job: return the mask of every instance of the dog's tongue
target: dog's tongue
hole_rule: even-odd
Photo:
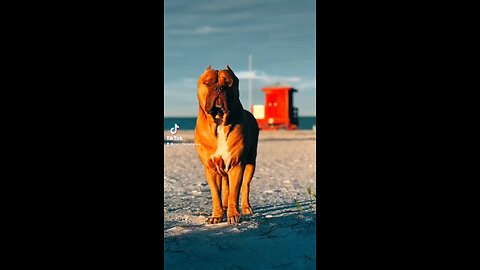
[[[222,104],[221,100],[219,99],[221,98],[217,98],[215,102],[215,106],[219,108],[221,108]]]

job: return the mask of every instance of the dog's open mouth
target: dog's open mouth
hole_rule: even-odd
[[[209,115],[210,114],[215,118],[219,118],[223,117],[224,112],[223,111],[221,107],[215,107],[213,108],[209,111]]]
[[[222,118],[226,111],[225,107],[223,105],[222,99],[221,101],[220,98],[217,98],[214,103],[214,106],[208,112],[212,117],[217,118]]]

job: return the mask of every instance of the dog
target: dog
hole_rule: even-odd
[[[213,70],[210,65],[199,78],[197,96],[199,104],[199,108],[195,131],[194,140],[197,153],[204,167],[206,178],[209,185],[212,197],[212,215],[205,221],[210,224],[215,224],[221,222],[225,212],[228,224],[236,224],[240,222],[241,215],[238,210],[239,195],[241,190],[241,211],[244,216],[254,214],[249,201],[250,184],[255,171],[259,129],[257,122],[253,115],[242,107],[239,97],[239,80],[228,65],[225,70]]]

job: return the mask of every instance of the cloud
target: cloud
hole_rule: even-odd
[[[186,77],[175,81],[168,81],[164,82],[164,92],[165,104],[164,114],[168,116],[191,116],[196,114],[198,109],[197,92],[197,79],[195,78]],[[296,76],[280,76],[270,75],[261,71],[236,71],[235,73],[240,80],[244,80],[251,79],[257,81],[257,86],[253,88],[258,90],[258,89],[268,84],[281,83],[288,84],[303,93],[308,94],[308,98],[316,92],[316,79],[307,79]],[[306,96],[299,96],[299,99],[306,98]],[[259,87],[258,83],[262,83]]]
[[[194,29],[171,29],[170,32],[171,34],[182,35],[204,35],[214,33],[227,32],[230,30],[226,28],[214,27],[208,26],[204,26],[198,27]]]
[[[249,79],[258,80],[267,83],[282,83],[293,82],[297,82],[301,81],[301,77],[276,76],[269,75],[264,72],[260,71],[237,71],[239,72],[235,72],[236,76],[240,79]]]
[[[208,26],[204,26],[204,27],[197,28],[195,31],[195,33],[200,34],[206,34],[218,32],[222,32],[223,30],[220,28],[216,28]]]
[[[164,28],[167,34],[178,35],[204,35],[218,33],[226,33],[234,35],[238,35],[240,33],[256,33],[260,32],[267,33],[284,33],[280,30],[286,30],[282,22],[274,22],[272,23],[264,23],[260,25],[253,23],[249,24],[235,25],[224,25],[221,27],[213,27],[209,25],[200,26],[192,29],[188,26],[173,25]]]
[[[301,82],[297,85],[297,87],[299,90],[300,91],[306,91],[310,89],[315,89],[316,91],[316,79],[312,79],[314,80],[305,80]]]
[[[277,76],[269,75],[264,72],[258,71],[239,71],[235,73],[239,79],[246,79],[244,80],[250,79],[260,81],[260,82],[269,84],[278,83],[289,84],[296,89],[302,92],[308,92],[312,90],[316,91],[316,79],[312,79],[308,80],[300,77],[294,76],[288,77],[290,76]]]
[[[218,15],[223,14],[230,14],[234,11],[239,10],[252,9],[259,6],[258,2],[254,0],[244,0],[240,1],[234,0],[210,0],[208,5],[202,2],[192,1],[198,5],[193,8],[197,11],[202,12],[208,12],[212,13],[213,12]]]

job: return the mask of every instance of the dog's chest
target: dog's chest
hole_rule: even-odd
[[[220,157],[224,160],[224,164],[229,164],[230,156],[230,154],[227,142],[227,134],[225,129],[223,125],[218,125],[217,130],[217,147],[215,153],[214,152],[214,157]],[[224,169],[229,169],[227,168],[226,168]]]

